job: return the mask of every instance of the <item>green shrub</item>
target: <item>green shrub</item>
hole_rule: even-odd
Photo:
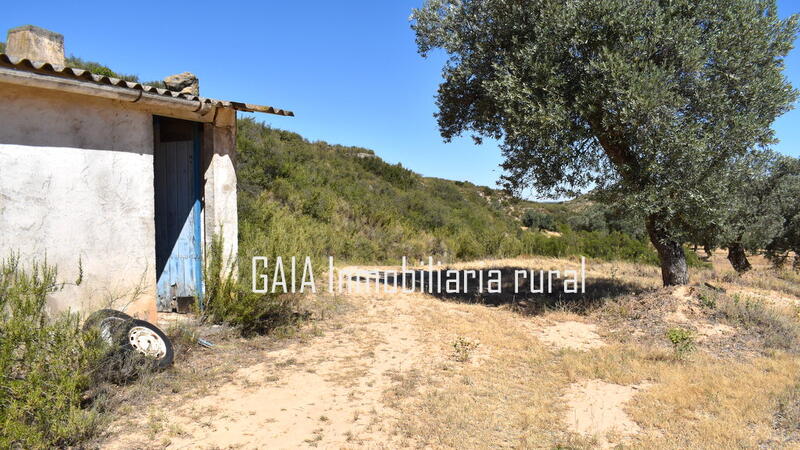
[[[654,265],[659,265],[659,259],[655,250],[649,242],[643,239],[637,239],[625,233],[617,232],[602,232],[574,231],[568,225],[562,224],[557,227],[561,236],[548,236],[541,233],[533,232],[524,233],[521,242],[523,254],[537,255],[561,258],[566,257],[582,256],[604,260],[615,260]],[[699,260],[693,252],[687,252],[687,264],[691,267],[709,267],[709,263]]]
[[[268,333],[281,328],[295,325],[300,316],[297,312],[297,299],[290,295],[266,294],[252,293],[250,274],[244,275],[240,281],[235,279],[232,265],[233,261],[227,262],[223,250],[224,246],[221,238],[215,235],[212,239],[212,243],[207,253],[207,263],[204,271],[205,291],[202,321],[218,324],[225,324],[239,329],[243,336],[249,336]]]
[[[527,209],[521,218],[522,225],[532,229],[555,230],[555,223],[552,216],[548,214],[531,209]]]
[[[594,205],[582,209],[576,214],[568,217],[567,222],[571,228],[578,231],[608,231],[608,226],[605,215],[606,209],[599,205]]]
[[[714,292],[710,291],[701,291],[698,295],[701,305],[707,308],[711,309],[715,309],[717,305],[717,299],[718,295]]]
[[[104,76],[121,79],[126,81],[137,82],[139,81],[138,76],[134,75],[117,73],[107,66],[97,62],[84,60],[74,56],[69,56],[65,61],[66,66],[86,70],[94,74]]]
[[[456,258],[464,260],[474,259],[480,256],[484,253],[481,243],[475,238],[474,234],[469,231],[463,231],[457,235],[453,241],[454,253]]]
[[[239,120],[238,147],[239,152],[239,184],[240,250],[256,255],[311,256],[317,259],[332,255],[339,261],[355,263],[397,263],[403,255],[413,260],[432,256],[441,260],[499,256],[518,256],[507,253],[521,248],[519,224],[504,210],[493,209],[479,193],[490,193],[493,201],[501,196],[497,191],[467,183],[456,184],[447,180],[422,177],[398,165],[389,164],[376,157],[357,157],[359,153],[373,154],[369,150],[307,141],[295,133],[272,129],[248,119]]]
[[[525,233],[523,237],[523,248],[525,253],[529,254],[556,257],[570,257],[582,255],[591,258],[606,260],[620,260],[657,265],[659,261],[655,250],[645,241],[635,239],[625,234],[617,232],[607,233],[599,232],[574,231],[568,226],[562,225],[558,227],[561,236],[547,236],[540,233]]]
[[[95,409],[81,409],[82,394],[92,383],[92,371],[101,355],[101,349],[96,338],[81,331],[79,315],[67,312],[51,317],[46,314],[47,296],[60,288],[56,281],[56,270],[46,264],[33,264],[29,270],[21,269],[18,257],[14,256],[0,262],[0,448],[9,448],[18,445],[22,448],[64,447],[78,445],[94,433],[98,425],[99,415]]]
[[[679,359],[683,359],[695,350],[694,339],[693,333],[690,331],[679,327],[668,329],[666,334],[674,349],[676,357]]]
[[[687,265],[690,267],[705,268],[711,268],[713,263],[701,259],[696,252],[692,251],[685,247],[684,251],[686,258]]]
[[[398,264],[402,255],[416,261],[431,256],[444,263],[466,259],[536,255],[559,257],[585,256],[605,260],[619,260],[658,265],[657,253],[643,236],[636,238],[626,231],[581,231],[555,222],[564,222],[577,211],[590,222],[608,219],[608,230],[629,218],[616,211],[584,202],[540,203],[524,212],[530,228],[557,230],[563,235],[548,237],[539,233],[522,231],[508,205],[531,205],[484,186],[420,176],[398,165],[389,164],[376,157],[357,157],[359,153],[374,154],[370,150],[308,141],[295,133],[274,129],[250,119],[238,121],[237,146],[238,150],[240,254],[247,258],[257,255],[312,256],[316,268],[329,254],[341,262],[357,264]],[[693,268],[705,264],[690,252],[686,259]]]

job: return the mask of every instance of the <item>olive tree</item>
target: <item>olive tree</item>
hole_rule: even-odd
[[[752,153],[744,158],[736,160],[730,165],[728,174],[721,180],[726,186],[725,198],[718,200],[724,207],[722,219],[708,223],[704,229],[705,239],[704,244],[727,247],[728,259],[734,269],[740,274],[748,271],[752,268],[745,251],[754,252],[763,249],[781,233],[783,222],[778,204],[775,200],[775,189],[780,178],[775,171],[782,157],[771,151]]]
[[[421,56],[442,48],[447,55],[437,96],[439,129],[445,141],[468,132],[478,141],[486,137],[499,140],[504,157],[503,185],[515,192],[530,186],[551,197],[575,195],[590,189],[600,190],[643,216],[650,240],[660,256],[664,285],[687,284],[688,275],[683,246],[688,232],[723,210],[712,199],[720,198],[718,181],[732,160],[773,142],[772,121],[789,109],[797,95],[782,73],[783,61],[797,32],[797,17],[782,21],[777,15],[775,1],[737,0],[429,0],[412,14],[412,24]]]
[[[781,230],[766,247],[768,257],[778,265],[783,264],[793,251],[794,255],[793,264],[794,270],[800,270],[800,159],[788,157],[782,157],[772,172],[770,196],[768,200],[781,219]]]

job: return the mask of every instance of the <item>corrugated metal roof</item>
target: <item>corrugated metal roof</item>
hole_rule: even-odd
[[[163,97],[192,101],[198,101],[213,107],[226,107],[241,111],[269,113],[284,116],[294,116],[294,112],[268,106],[214,99],[187,94],[154,87],[135,82],[131,82],[111,77],[94,74],[86,70],[55,65],[24,59],[15,58],[0,52],[0,66],[10,67],[14,69],[28,72],[59,76],[85,82],[136,90]]]

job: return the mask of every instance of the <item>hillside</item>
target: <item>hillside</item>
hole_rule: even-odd
[[[401,166],[386,163],[368,149],[308,141],[298,134],[273,128],[250,119],[242,119],[238,123],[240,243],[244,258],[254,255],[306,255],[319,258],[332,254],[337,260],[353,263],[398,263],[402,255],[414,260],[431,256],[443,262],[489,257],[511,257],[529,254],[563,257],[581,254],[602,259],[620,259],[648,263],[656,263],[655,253],[630,219],[618,219],[612,211],[584,199],[558,203],[539,203],[517,199],[501,191],[470,183],[421,176]],[[524,230],[520,218],[528,209],[549,215],[560,236],[547,236],[534,230]]]
[[[390,261],[404,255],[410,257],[433,256],[462,259],[488,255],[518,253],[521,233],[519,219],[514,213],[528,204],[498,191],[468,183],[421,176],[399,165],[387,164],[368,149],[333,145],[323,142],[309,142],[296,133],[273,129],[248,119],[239,120],[238,133],[241,239],[271,253],[288,254],[331,255],[354,262]]]

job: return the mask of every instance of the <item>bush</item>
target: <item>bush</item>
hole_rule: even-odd
[[[326,264],[325,258],[330,255],[339,261],[354,264],[398,264],[402,255],[416,261],[430,256],[445,263],[476,258],[511,257],[529,254],[557,257],[587,256],[592,258],[658,264],[658,256],[644,236],[634,237],[620,225],[632,220],[630,216],[595,204],[578,203],[540,204],[524,212],[522,221],[531,228],[561,231],[562,236],[549,237],[521,230],[512,210],[503,202],[514,203],[501,192],[469,183],[422,177],[398,165],[391,165],[376,157],[357,157],[359,153],[373,154],[369,150],[308,141],[295,133],[274,129],[250,119],[238,121],[237,146],[238,152],[240,253],[245,259],[255,255],[312,256],[315,266]],[[565,221],[576,212],[583,217],[583,231],[554,223]],[[690,266],[703,265],[691,252],[686,258]]]
[[[209,250],[204,275],[205,284],[204,309],[202,313],[202,321],[218,324],[225,324],[239,329],[243,336],[250,336],[258,334],[265,334],[280,328],[295,325],[300,316],[296,311],[296,298],[290,295],[266,294],[252,293],[250,277],[245,276],[240,283],[234,277],[233,267],[225,262],[222,239],[218,236],[214,236]]]
[[[561,258],[565,257],[582,256],[604,260],[618,260],[644,264],[659,265],[659,259],[655,250],[649,242],[643,239],[637,239],[628,234],[619,232],[598,232],[574,231],[567,225],[558,225],[559,236],[547,236],[540,233],[524,233],[522,241],[523,254],[538,255]],[[694,253],[686,251],[687,264],[691,267],[710,267],[709,263],[701,261]]]
[[[673,346],[677,359],[683,359],[695,350],[694,339],[693,333],[691,331],[677,327],[668,330],[666,334]]]
[[[548,214],[531,209],[526,210],[521,219],[522,224],[527,227],[533,229],[542,229],[551,231],[555,229],[555,224],[553,218]]]
[[[577,214],[571,216],[566,220],[572,229],[580,231],[608,231],[608,225],[606,221],[606,209],[599,205],[593,205],[583,209]]]
[[[126,81],[135,82],[139,81],[138,76],[134,75],[117,73],[109,67],[97,62],[84,60],[74,56],[69,56],[66,60],[66,66],[86,70],[94,74],[104,76],[121,79]]]
[[[525,233],[523,240],[524,253],[554,257],[568,257],[582,255],[591,258],[606,260],[622,260],[640,263],[659,265],[658,253],[645,241],[635,239],[626,234],[615,232],[610,233],[598,232],[574,231],[564,224],[559,227],[560,236],[546,236],[539,233]]]
[[[239,186],[240,252],[262,255],[311,256],[316,264],[330,254],[341,262],[378,264],[398,262],[403,255],[413,260],[430,256],[446,262],[454,256],[461,259],[505,255],[510,251],[521,248],[518,222],[504,209],[492,209],[484,197],[489,195],[493,200],[502,196],[490,188],[432,178],[425,178],[399,165],[388,164],[377,157],[357,157],[361,153],[372,154],[370,150],[332,145],[322,142],[309,142],[296,133],[273,129],[249,119],[239,120],[237,137]]]
[[[0,430],[0,448],[9,448],[18,445],[24,448],[66,447],[78,444],[93,434],[97,427],[99,415],[95,409],[81,409],[82,394],[92,383],[92,370],[103,351],[96,338],[81,331],[79,315],[68,312],[52,317],[45,314],[48,295],[59,289],[56,280],[56,270],[46,264],[34,264],[27,272],[20,267],[18,256],[13,256],[0,263]]]
[[[453,347],[452,356],[455,361],[460,362],[465,362],[469,361],[473,351],[479,347],[479,343],[462,336],[457,336],[453,341],[451,345]]]

